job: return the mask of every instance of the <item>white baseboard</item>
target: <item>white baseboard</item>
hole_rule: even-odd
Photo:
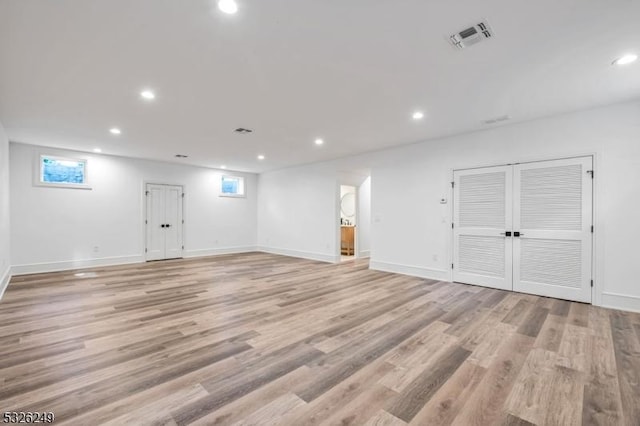
[[[12,277],[12,268],[8,267],[6,271],[0,275],[0,300],[1,300],[7,288]]]
[[[339,263],[342,257],[338,256],[320,253],[309,252],[294,250],[269,247],[257,247],[258,251],[267,253],[287,256],[319,261],[323,262],[332,263]]]
[[[640,297],[607,292],[603,292],[600,306],[607,308],[636,312],[640,313]]]
[[[396,273],[400,274],[441,281],[450,281],[450,276],[449,271],[445,270],[435,269],[413,266],[391,263],[376,261],[371,260],[370,263],[370,269],[379,271]]]
[[[55,262],[32,264],[15,265],[12,269],[13,275],[21,275],[52,272],[98,267],[113,266],[146,262],[145,255],[132,255],[130,256],[122,256],[92,259]],[[249,246],[245,247],[232,247],[208,249],[184,250],[184,258],[189,258],[241,253],[258,251],[256,246]]]
[[[31,264],[16,265],[12,267],[12,271],[13,275],[21,275],[61,271],[88,268],[120,265],[136,263],[141,263],[145,261],[144,256],[140,255],[133,255],[129,256],[124,256],[89,259],[66,261]]]
[[[369,258],[370,256],[370,250],[363,250],[359,251],[359,258]]]
[[[205,257],[230,254],[234,254],[254,252],[259,251],[256,246],[246,246],[244,247],[231,247],[219,248],[207,249],[185,250],[184,255],[185,258]]]

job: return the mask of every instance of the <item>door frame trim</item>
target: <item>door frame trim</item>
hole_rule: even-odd
[[[448,241],[449,265],[453,263],[455,257],[454,250],[454,230],[451,226],[454,219],[454,207],[455,199],[453,186],[451,184],[454,180],[454,173],[457,171],[479,169],[520,164],[525,164],[550,161],[591,157],[594,171],[592,190],[592,225],[594,225],[594,230],[591,243],[592,247],[591,252],[591,275],[594,282],[591,292],[591,304],[595,306],[602,306],[604,275],[602,269],[598,267],[597,260],[602,257],[596,252],[602,248],[598,238],[599,233],[599,229],[602,225],[599,220],[597,197],[599,193],[598,186],[599,179],[598,164],[598,152],[586,152],[588,153],[561,156],[555,157],[536,157],[526,158],[508,163],[496,164],[488,164],[464,167],[455,167],[450,169],[449,176],[450,177],[449,188],[450,199],[448,216],[450,220],[449,225],[449,236]],[[453,283],[453,268],[449,268],[449,281]]]
[[[141,255],[145,262],[150,262],[147,259],[146,247],[147,237],[147,227],[145,222],[147,219],[147,212],[146,193],[148,185],[177,186],[181,187],[184,195],[186,192],[186,185],[182,183],[173,183],[164,181],[150,180],[143,180],[141,194],[141,211],[142,213],[140,222],[142,225],[142,230],[140,239],[142,251]],[[184,223],[179,225],[182,227],[182,242],[185,247],[186,245],[186,236]],[[186,196],[182,200],[182,216],[184,221],[186,210],[185,204]],[[183,254],[184,256],[184,249]]]

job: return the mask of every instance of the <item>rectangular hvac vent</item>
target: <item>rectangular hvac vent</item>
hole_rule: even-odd
[[[503,115],[503,116],[492,118],[493,119],[484,120],[483,123],[488,125],[502,122],[510,120],[510,116],[508,115]]]
[[[449,39],[453,46],[459,49],[463,49],[470,46],[490,38],[493,37],[493,30],[486,21],[482,21],[474,25],[462,30],[450,36]]]
[[[478,32],[474,27],[471,27],[467,29],[460,32],[459,35],[462,39],[466,39],[474,35]]]

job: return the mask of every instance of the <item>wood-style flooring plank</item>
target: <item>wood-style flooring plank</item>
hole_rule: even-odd
[[[380,410],[377,414],[371,417],[363,426],[404,426],[407,424],[394,416],[383,410]]]
[[[534,343],[534,339],[515,332],[512,337],[500,348],[496,357],[490,365],[476,390],[470,397],[452,423],[457,426],[480,425],[490,425],[495,424],[503,417],[505,401],[509,395],[522,366]]]
[[[424,425],[450,425],[469,398],[475,391],[478,385],[486,373],[486,369],[478,366],[466,360],[456,371],[442,386],[435,394],[420,410],[411,421],[411,425],[419,426]]]
[[[390,404],[385,410],[391,414],[406,422],[410,422],[421,409],[431,398],[449,379],[469,356],[470,352],[461,347],[454,347],[442,355],[433,366],[433,368],[427,369],[404,389],[397,399]]]
[[[640,419],[640,378],[640,343],[633,332],[633,328],[629,319],[630,315],[620,312],[612,312],[610,316],[612,337],[615,350],[616,363],[625,425],[632,425]]]

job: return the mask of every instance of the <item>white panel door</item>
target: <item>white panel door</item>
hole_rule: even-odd
[[[508,290],[512,290],[512,239],[506,235],[512,230],[512,193],[513,174],[511,165],[496,167],[458,171],[454,172],[454,253],[453,280],[458,282]]]
[[[183,256],[182,221],[182,192],[182,187],[178,186],[167,186],[165,192],[165,259],[180,258]]]
[[[592,221],[592,157],[515,165],[514,170],[514,271],[514,291],[522,292],[582,302],[591,303]]]
[[[165,222],[165,188],[161,185],[153,185],[149,184],[146,188],[146,261],[165,259],[165,230],[164,226]]]
[[[183,191],[181,186],[175,186],[151,184],[146,185],[146,261],[179,258],[183,256],[183,199],[182,195]]]

